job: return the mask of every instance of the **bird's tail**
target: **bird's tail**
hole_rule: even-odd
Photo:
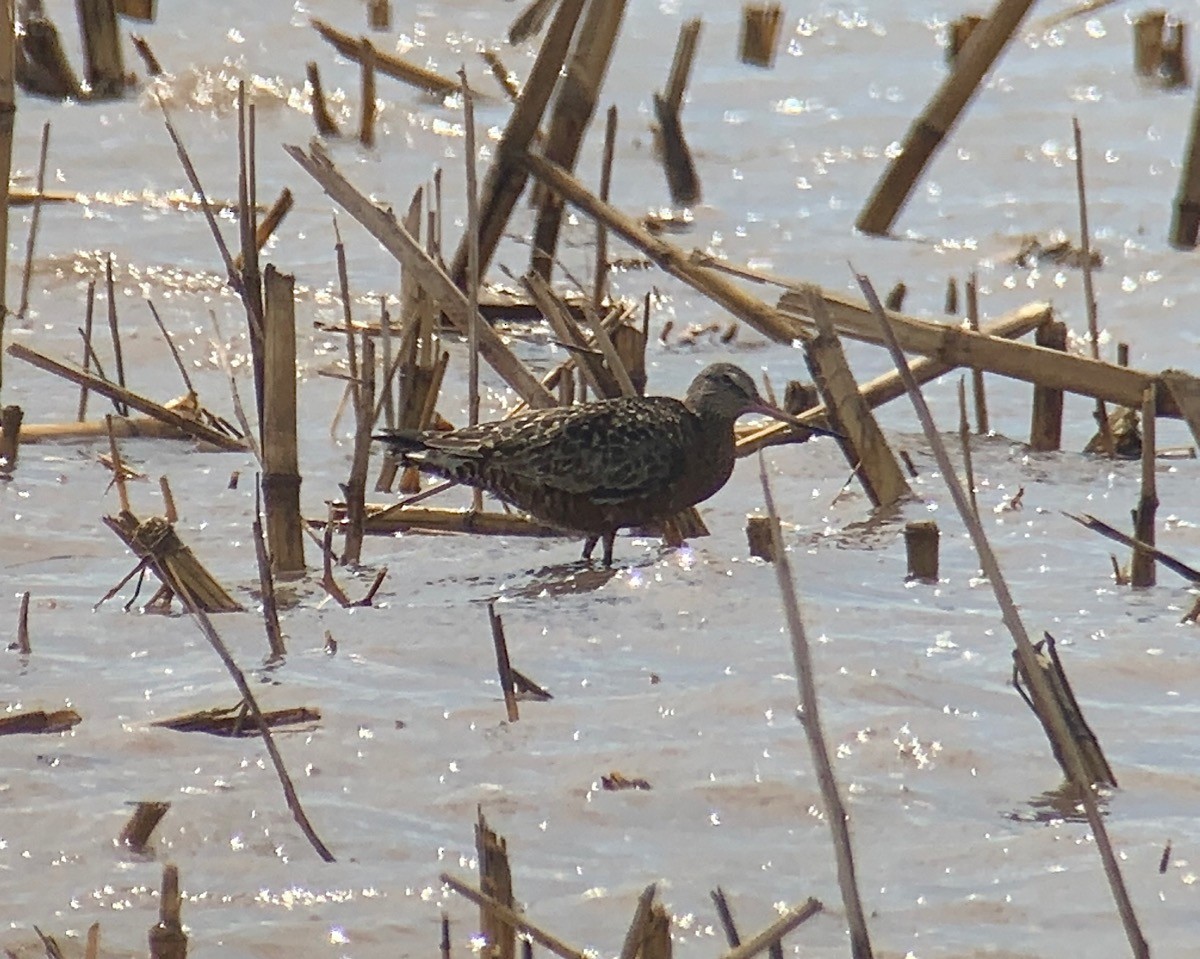
[[[393,453],[402,455],[423,452],[428,448],[422,431],[415,429],[393,429],[372,435],[372,439],[385,443]]]

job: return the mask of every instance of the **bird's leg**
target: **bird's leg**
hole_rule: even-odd
[[[591,555],[600,537],[590,536],[585,539],[582,555],[582,559],[585,561],[591,561]]]
[[[615,531],[608,531],[603,534],[603,550],[604,548],[603,562],[605,567],[611,568],[613,564],[613,553],[615,537]]]

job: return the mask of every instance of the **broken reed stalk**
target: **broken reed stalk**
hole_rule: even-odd
[[[256,477],[254,521],[252,523],[252,532],[258,569],[264,622],[268,641],[269,651],[268,661],[280,661],[286,656],[286,647],[280,624],[270,555],[267,548],[263,527],[261,506],[262,492],[261,474]]]
[[[169,810],[171,805],[169,802],[140,801],[135,803],[134,811],[118,836],[117,842],[127,847],[137,854],[144,854],[151,835],[158,824]]]
[[[24,416],[22,408],[15,405],[10,405],[0,408],[0,472],[10,473],[17,463],[21,439],[21,427]]]
[[[636,959],[643,942],[645,934],[645,928],[656,893],[656,883],[650,883],[640,894],[629,926],[618,959]]]
[[[106,259],[105,278],[107,302],[107,316],[109,329],[113,347],[116,377],[116,382],[122,389],[126,388],[125,373],[117,314],[112,256],[110,253]],[[128,406],[118,399],[117,409],[121,416],[127,416],[129,411]]]
[[[173,864],[165,864],[163,870],[159,907],[159,922],[149,930],[148,938],[151,959],[186,959],[188,939],[181,922],[181,908],[182,896],[180,890],[178,868]]]
[[[217,222],[215,209],[209,200],[188,153],[171,120],[166,104],[155,94],[166,128],[191,187],[200,200],[200,206],[204,214],[225,268],[228,282],[238,294],[246,310],[251,333],[252,346],[255,336],[262,336],[262,302],[249,295],[241,279],[241,275]]]
[[[479,381],[479,306],[480,268],[479,231],[480,227],[476,163],[474,100],[464,69],[459,70],[463,102],[465,137],[464,151],[467,211],[467,274],[466,278],[468,361],[468,425],[478,425],[480,410]],[[472,492],[473,508],[483,510],[482,491],[475,488]]]
[[[960,377],[958,385],[959,419],[959,435],[962,452],[963,466],[969,500],[973,511],[978,515],[978,505],[976,495],[976,489],[970,438],[970,431],[967,410],[965,377]]]
[[[514,679],[501,617],[496,613],[494,603],[489,600],[487,608],[497,663],[499,676],[504,698],[508,723],[513,723],[519,720],[518,706],[516,701]]]
[[[567,69],[560,79],[542,153],[549,160],[569,171],[574,169],[586,130],[590,124],[610,62],[628,0],[608,0],[603,3],[589,3]],[[533,231],[531,269],[545,279],[550,279],[563,217],[563,198],[556,193],[546,192]]]
[[[311,90],[312,114],[319,137],[340,137],[340,130],[328,107],[321,82],[318,65],[314,61],[309,61],[306,66],[306,77]]]
[[[376,54],[374,45],[364,37],[361,41],[361,96],[359,142],[366,149],[372,149],[375,144],[376,96],[375,72]]]
[[[95,292],[95,278],[88,280],[86,299],[85,318],[84,328],[80,331],[84,341],[84,352],[82,370],[86,375],[89,371],[92,351],[91,344],[94,316]],[[85,419],[87,407],[88,388],[86,383],[80,385],[80,392],[77,413],[77,420],[81,422]],[[0,317],[0,325],[4,321]]]
[[[267,723],[242,670],[238,666],[204,610],[197,604],[185,586],[179,595],[181,600],[233,679],[261,734],[272,763],[282,786],[288,807],[302,832],[320,857],[327,862],[335,861],[332,854],[316,833],[305,813]]]
[[[1146,393],[1142,406],[1141,494],[1136,508],[1133,512],[1134,537],[1151,547],[1155,547],[1156,514],[1159,503],[1156,487],[1155,464],[1156,437],[1155,394],[1156,387],[1152,386]],[[1130,585],[1136,588],[1155,586],[1156,578],[1154,553],[1144,549],[1134,548],[1130,567]]]
[[[984,372],[979,369],[971,369],[976,423],[976,430],[979,435],[989,435],[990,429],[984,378]],[[973,332],[980,332],[980,313],[978,293],[978,276],[973,270],[969,275],[965,285],[967,309],[968,328]]]
[[[26,590],[22,595],[19,608],[16,638],[16,651],[22,655],[31,655],[31,647],[29,627],[29,610],[31,593]]]
[[[569,51],[585,0],[562,0],[546,33],[525,84],[497,145],[492,163],[485,177],[480,199],[479,274],[485,275],[515,205],[526,183],[527,172],[521,161],[537,131]],[[448,272],[460,288],[467,270],[467,238],[463,236]]]
[[[14,79],[16,34],[13,3],[4,2],[0,14],[0,398],[3,394],[3,357],[5,325],[9,311],[7,293],[7,281],[10,191],[15,113],[16,109]]]
[[[790,343],[797,339],[807,339],[809,335],[797,322],[790,321],[771,306],[746,292],[742,288],[714,270],[695,263],[688,252],[651,234],[637,222],[596,197],[563,168],[541,156],[529,154],[522,159],[529,172],[571,204],[594,219],[603,219],[611,230],[641,250],[664,270],[704,294],[741,320],[771,339]]]
[[[296,342],[294,277],[280,273],[273,265],[268,265],[263,274],[265,313],[263,356],[263,401],[261,425],[263,468],[261,482],[265,506],[267,539],[275,572],[282,575],[302,575],[305,570],[302,517],[300,511],[301,477],[298,462],[297,427]]]
[[[458,85],[454,81],[404,60],[397,56],[374,49],[375,70],[439,97],[453,96],[457,91]],[[314,29],[342,55],[359,64],[368,54],[366,48],[371,45],[365,37],[356,38],[340,31],[313,17],[310,22]]]
[[[31,217],[30,227],[26,245],[25,261],[23,270],[20,303],[17,312],[18,317],[24,317],[29,305],[29,294],[33,261],[45,187],[45,177],[50,131],[50,121],[45,121],[43,125],[38,167],[36,178],[36,190]]]
[[[1075,155],[1075,169],[1080,227],[1080,249],[1082,261],[1082,272],[1091,356],[1096,360],[1100,360],[1097,306],[1093,284],[1089,225],[1088,221],[1081,128],[1077,118],[1073,116],[1072,121]],[[1104,400],[1096,398],[1095,414],[1105,453],[1111,457],[1115,451],[1114,441]]]
[[[1172,246],[1182,250],[1195,248],[1200,230],[1200,91],[1198,91],[1193,110],[1182,170],[1174,203],[1174,212],[1169,235]]]
[[[377,421],[382,411],[386,428],[392,429],[396,428],[396,413],[395,404],[396,392],[392,385],[399,364],[394,366],[391,333],[391,321],[386,302],[386,296],[380,296],[380,325],[381,367],[385,375],[379,391],[380,396],[372,417],[372,422]]]
[[[841,798],[820,720],[816,683],[810,651],[789,561],[782,537],[782,532],[767,473],[765,460],[760,453],[759,465],[765,505],[771,521],[772,538],[776,555],[775,568],[788,627],[800,701],[799,718],[805,734],[817,776],[827,821],[830,827],[836,862],[838,882],[849,926],[851,951],[855,959],[869,959],[873,954],[864,911],[856,877],[848,814]]]
[[[888,232],[911,194],[925,167],[948,135],[962,112],[1032,5],[1034,0],[997,0],[996,5],[957,56],[955,65],[922,113],[914,120],[906,134],[901,149],[890,162],[856,221],[857,228],[866,234],[883,235]]]
[[[113,475],[113,484],[117,490],[119,499],[120,509],[123,514],[131,513],[131,509],[126,480],[126,476],[115,435],[113,431],[113,414],[106,414],[105,418],[108,434]]]
[[[608,231],[603,221],[596,220],[595,259],[593,281],[593,304],[599,312],[607,293],[609,267],[608,260]],[[618,111],[615,104],[609,107],[607,111],[601,165],[601,174],[598,195],[602,201],[608,202],[610,196],[618,116]]]
[[[500,902],[510,909],[514,908],[511,868],[508,857],[506,840],[495,833],[488,825],[483,815],[482,807],[477,807],[477,820],[475,828],[475,837],[481,889],[485,895]],[[516,929],[484,904],[480,904],[480,929],[486,944],[487,953],[490,959],[515,959]]]
[[[468,323],[468,309],[465,295],[441,266],[422,249],[418,240],[388,211],[382,209],[354,188],[321,152],[306,152],[296,146],[285,146],[284,150],[321,185],[327,194],[345,209],[400,262],[414,274],[414,278],[438,304],[453,326],[465,336]],[[557,405],[555,399],[515,355],[499,335],[484,321],[478,326],[480,354],[519,396],[536,408],[547,408]],[[485,262],[483,236],[481,232],[481,270]],[[481,231],[486,231],[486,214],[481,214]]]
[[[874,507],[891,507],[912,492],[896,458],[853,377],[824,299],[816,287],[805,287],[809,312],[819,332],[804,347],[807,364],[826,408],[831,428],[840,435],[838,442],[850,466],[854,471]]]
[[[88,99],[92,100],[121,98],[126,80],[121,47],[121,34],[118,24],[115,0],[77,0],[76,5],[83,41],[84,73],[90,92]]]
[[[447,873],[442,873],[439,878],[441,882],[457,893],[476,905],[489,908],[495,917],[506,922],[513,928],[528,935],[533,941],[544,947],[562,959],[587,959],[585,953],[569,945],[536,925],[523,914],[516,912],[507,905]]]
[[[1200,585],[1200,571],[1149,544],[1142,542],[1089,514],[1077,515],[1064,512],[1064,515],[1091,530],[1130,548],[1150,553],[1157,561],[1193,584]]]
[[[263,446],[264,395],[268,385],[265,371],[264,342],[266,320],[263,281],[259,265],[255,226],[257,213],[252,198],[255,191],[254,179],[253,114],[247,115],[244,81],[239,81],[237,91],[238,217],[241,263],[237,278],[240,287],[244,292],[244,302],[251,305],[246,309],[257,413],[260,428],[259,441]]]
[[[365,495],[375,411],[376,378],[375,347],[373,340],[364,332],[362,340],[362,360],[359,379],[352,384],[354,392],[355,431],[351,470],[346,487],[346,524],[344,545],[340,563],[347,566],[360,564],[364,530],[365,508]]]
[[[1063,756],[1066,773],[1078,794],[1097,845],[1105,873],[1133,955],[1139,959],[1149,959],[1149,947],[1141,931],[1091,784],[1088,780],[1083,756],[1053,696],[1049,681],[1044,672],[979,518],[971,509],[969,501],[958,479],[941,436],[918,386],[910,374],[899,342],[867,276],[856,273],[856,279],[878,322],[895,365],[901,375],[951,496],[976,549],[983,573],[990,583],[1001,610],[1003,620],[1015,643],[1016,654],[1026,676],[1037,714],[1053,737],[1055,750]]]
[[[186,367],[181,357],[172,337],[168,331],[152,301],[147,298],[146,303],[164,339],[167,344],[185,387],[187,394],[191,397],[196,397],[196,391]]]
[[[1031,418],[1030,447],[1036,451],[1058,451],[1061,447],[1064,399],[1063,390],[1038,385],[1034,387]],[[1062,352],[1067,350],[1068,332],[1065,322],[1048,320],[1036,328],[1035,341],[1037,346]]]
[[[176,504],[167,476],[163,475],[159,479],[160,491],[160,495],[162,496],[164,508],[164,516],[169,524],[175,524],[178,520],[178,513]]]

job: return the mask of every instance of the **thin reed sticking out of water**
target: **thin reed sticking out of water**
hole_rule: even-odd
[[[775,569],[791,639],[791,645],[800,699],[800,720],[808,742],[833,839],[839,885],[850,928],[853,959],[870,959],[873,953],[856,877],[847,813],[840,796],[819,717],[819,706],[809,647],[771,489],[764,460],[760,452],[759,465],[765,505],[771,521],[773,543],[776,556]]]
[[[884,341],[904,383],[951,496],[978,553],[981,568],[991,585],[1029,681],[1031,696],[1065,763],[1067,773],[1078,793],[1098,848],[1106,875],[1133,954],[1140,959],[1149,959],[1149,947],[1142,933],[1085,769],[1084,760],[1061,712],[1056,708],[1048,680],[1037,661],[1037,653],[1028,635],[978,516],[974,511],[950,460],[949,455],[918,385],[912,375],[891,324],[868,277],[856,272],[855,277],[883,333]]]

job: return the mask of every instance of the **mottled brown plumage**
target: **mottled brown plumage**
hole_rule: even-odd
[[[588,559],[597,541],[603,539],[605,565],[612,564],[613,540],[618,529],[658,523],[715,494],[728,480],[735,462],[734,422],[744,413],[755,412],[791,419],[762,400],[751,378],[737,366],[725,363],[710,365],[695,378],[683,400],[660,396],[611,399],[571,406],[531,411],[506,419],[445,432],[394,431],[377,437],[390,445],[406,463],[451,480],[488,491],[551,526],[587,536],[583,558]]]

